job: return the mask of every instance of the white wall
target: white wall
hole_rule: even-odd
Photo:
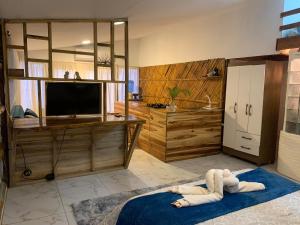
[[[283,10],[283,0],[248,0],[243,3],[233,8],[227,9],[205,18],[195,18],[189,21],[171,26],[159,32],[150,35],[141,39],[139,45],[139,66],[146,66],[174,63],[192,61],[221,57],[229,58],[269,54],[275,53],[276,39],[280,36],[279,27],[281,24],[280,14]]]

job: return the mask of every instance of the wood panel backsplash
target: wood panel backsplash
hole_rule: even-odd
[[[208,100],[205,96],[206,94],[210,96],[213,107],[222,107],[224,100],[225,67],[226,63],[225,59],[213,59],[211,60],[199,61],[183,63],[163,65],[156,66],[142,67],[140,69],[140,82],[139,84],[142,91],[143,98],[145,103],[170,103],[170,99],[168,89],[178,85],[179,88],[190,89],[191,95],[186,97],[183,93],[179,95],[176,101],[177,106],[181,108],[195,108],[202,107],[208,104]],[[218,68],[221,78],[208,78],[205,76],[215,68]]]

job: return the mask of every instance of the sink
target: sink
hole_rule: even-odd
[[[216,107],[206,106],[204,107],[202,107],[202,109],[209,110],[213,110],[218,109]]]

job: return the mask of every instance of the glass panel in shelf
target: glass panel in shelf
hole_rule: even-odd
[[[49,73],[48,70],[48,63],[36,62],[28,62],[28,71],[29,77],[36,78],[47,78]]]
[[[100,67],[99,65],[98,70],[98,80],[111,80],[111,68],[109,67]]]
[[[298,96],[299,98],[300,94],[300,84],[298,85],[289,85],[288,88],[288,96]]]
[[[300,123],[295,123],[287,121],[286,124],[286,132],[295,134],[299,135],[300,133]]]
[[[44,23],[27,23],[27,34],[40,36],[44,37],[48,37],[48,25],[45,21]],[[45,42],[47,43],[46,40]]]
[[[125,84],[117,84],[117,101],[120,102],[125,102]]]
[[[81,79],[88,80],[93,80],[94,78],[94,65],[93,56],[89,59],[85,57],[81,58],[83,59],[76,58],[74,54],[54,53],[53,54],[53,65],[52,69],[54,78],[62,78],[69,79],[71,80],[76,79],[76,72],[78,72]]]
[[[300,58],[294,58],[290,63],[290,70],[291,72],[295,72],[300,71]]]
[[[110,27],[110,23],[108,22],[105,22],[101,23],[97,23],[97,42],[100,43],[110,43],[110,36],[111,32]],[[110,48],[109,45],[108,48]]]
[[[7,49],[7,53],[8,69],[24,69],[24,50],[16,49]],[[18,76],[16,75],[9,73],[10,76]],[[19,75],[22,76],[22,75],[23,74]]]
[[[67,23],[59,22],[56,22],[52,23],[52,45],[53,49],[75,50],[79,51],[81,47],[83,49],[82,51],[94,52],[93,45],[93,23],[85,22],[77,22]]]
[[[114,46],[114,54],[117,55],[125,55],[125,38],[124,40],[125,34],[125,23],[123,23],[116,25],[115,23],[114,27],[115,31]]]
[[[125,61],[124,59],[116,58],[115,59],[115,80],[120,81],[125,81]]]
[[[292,122],[295,123],[300,123],[299,116],[299,111],[297,110],[287,110],[286,115],[286,121]]]
[[[298,110],[299,108],[299,98],[288,98],[287,101],[287,110]]]
[[[11,97],[13,97],[13,101],[11,103],[11,109],[9,110],[12,110],[13,106],[17,105],[21,105],[24,109],[28,108],[32,110],[37,114],[39,114],[38,99],[38,92],[37,81],[35,80],[10,80],[10,87],[9,92]],[[44,82],[42,82],[42,87],[41,85],[42,91],[42,103],[44,102],[45,96],[45,89]],[[42,105],[42,108],[44,108],[44,105]]]
[[[104,66],[110,66],[111,62],[111,50],[109,46],[109,48],[107,47],[98,46],[97,51],[98,49],[98,63]]]
[[[39,59],[49,60],[48,59],[49,57],[48,42],[43,40],[28,39],[27,41],[28,49],[28,58]]]
[[[125,113],[124,109],[122,106],[120,109],[118,102],[118,94],[119,96],[118,89],[118,84],[111,83],[107,83],[107,113],[120,113],[124,115]]]
[[[6,24],[6,30],[9,34],[9,36],[7,36],[7,43],[8,45],[12,45],[23,46],[24,45],[23,36],[23,24],[21,23],[10,23]]]
[[[289,72],[289,84],[299,84],[300,86],[300,72]]]

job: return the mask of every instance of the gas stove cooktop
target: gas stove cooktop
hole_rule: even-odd
[[[166,108],[168,105],[169,104],[156,103],[154,104],[147,104],[147,107],[155,108],[160,109]]]

